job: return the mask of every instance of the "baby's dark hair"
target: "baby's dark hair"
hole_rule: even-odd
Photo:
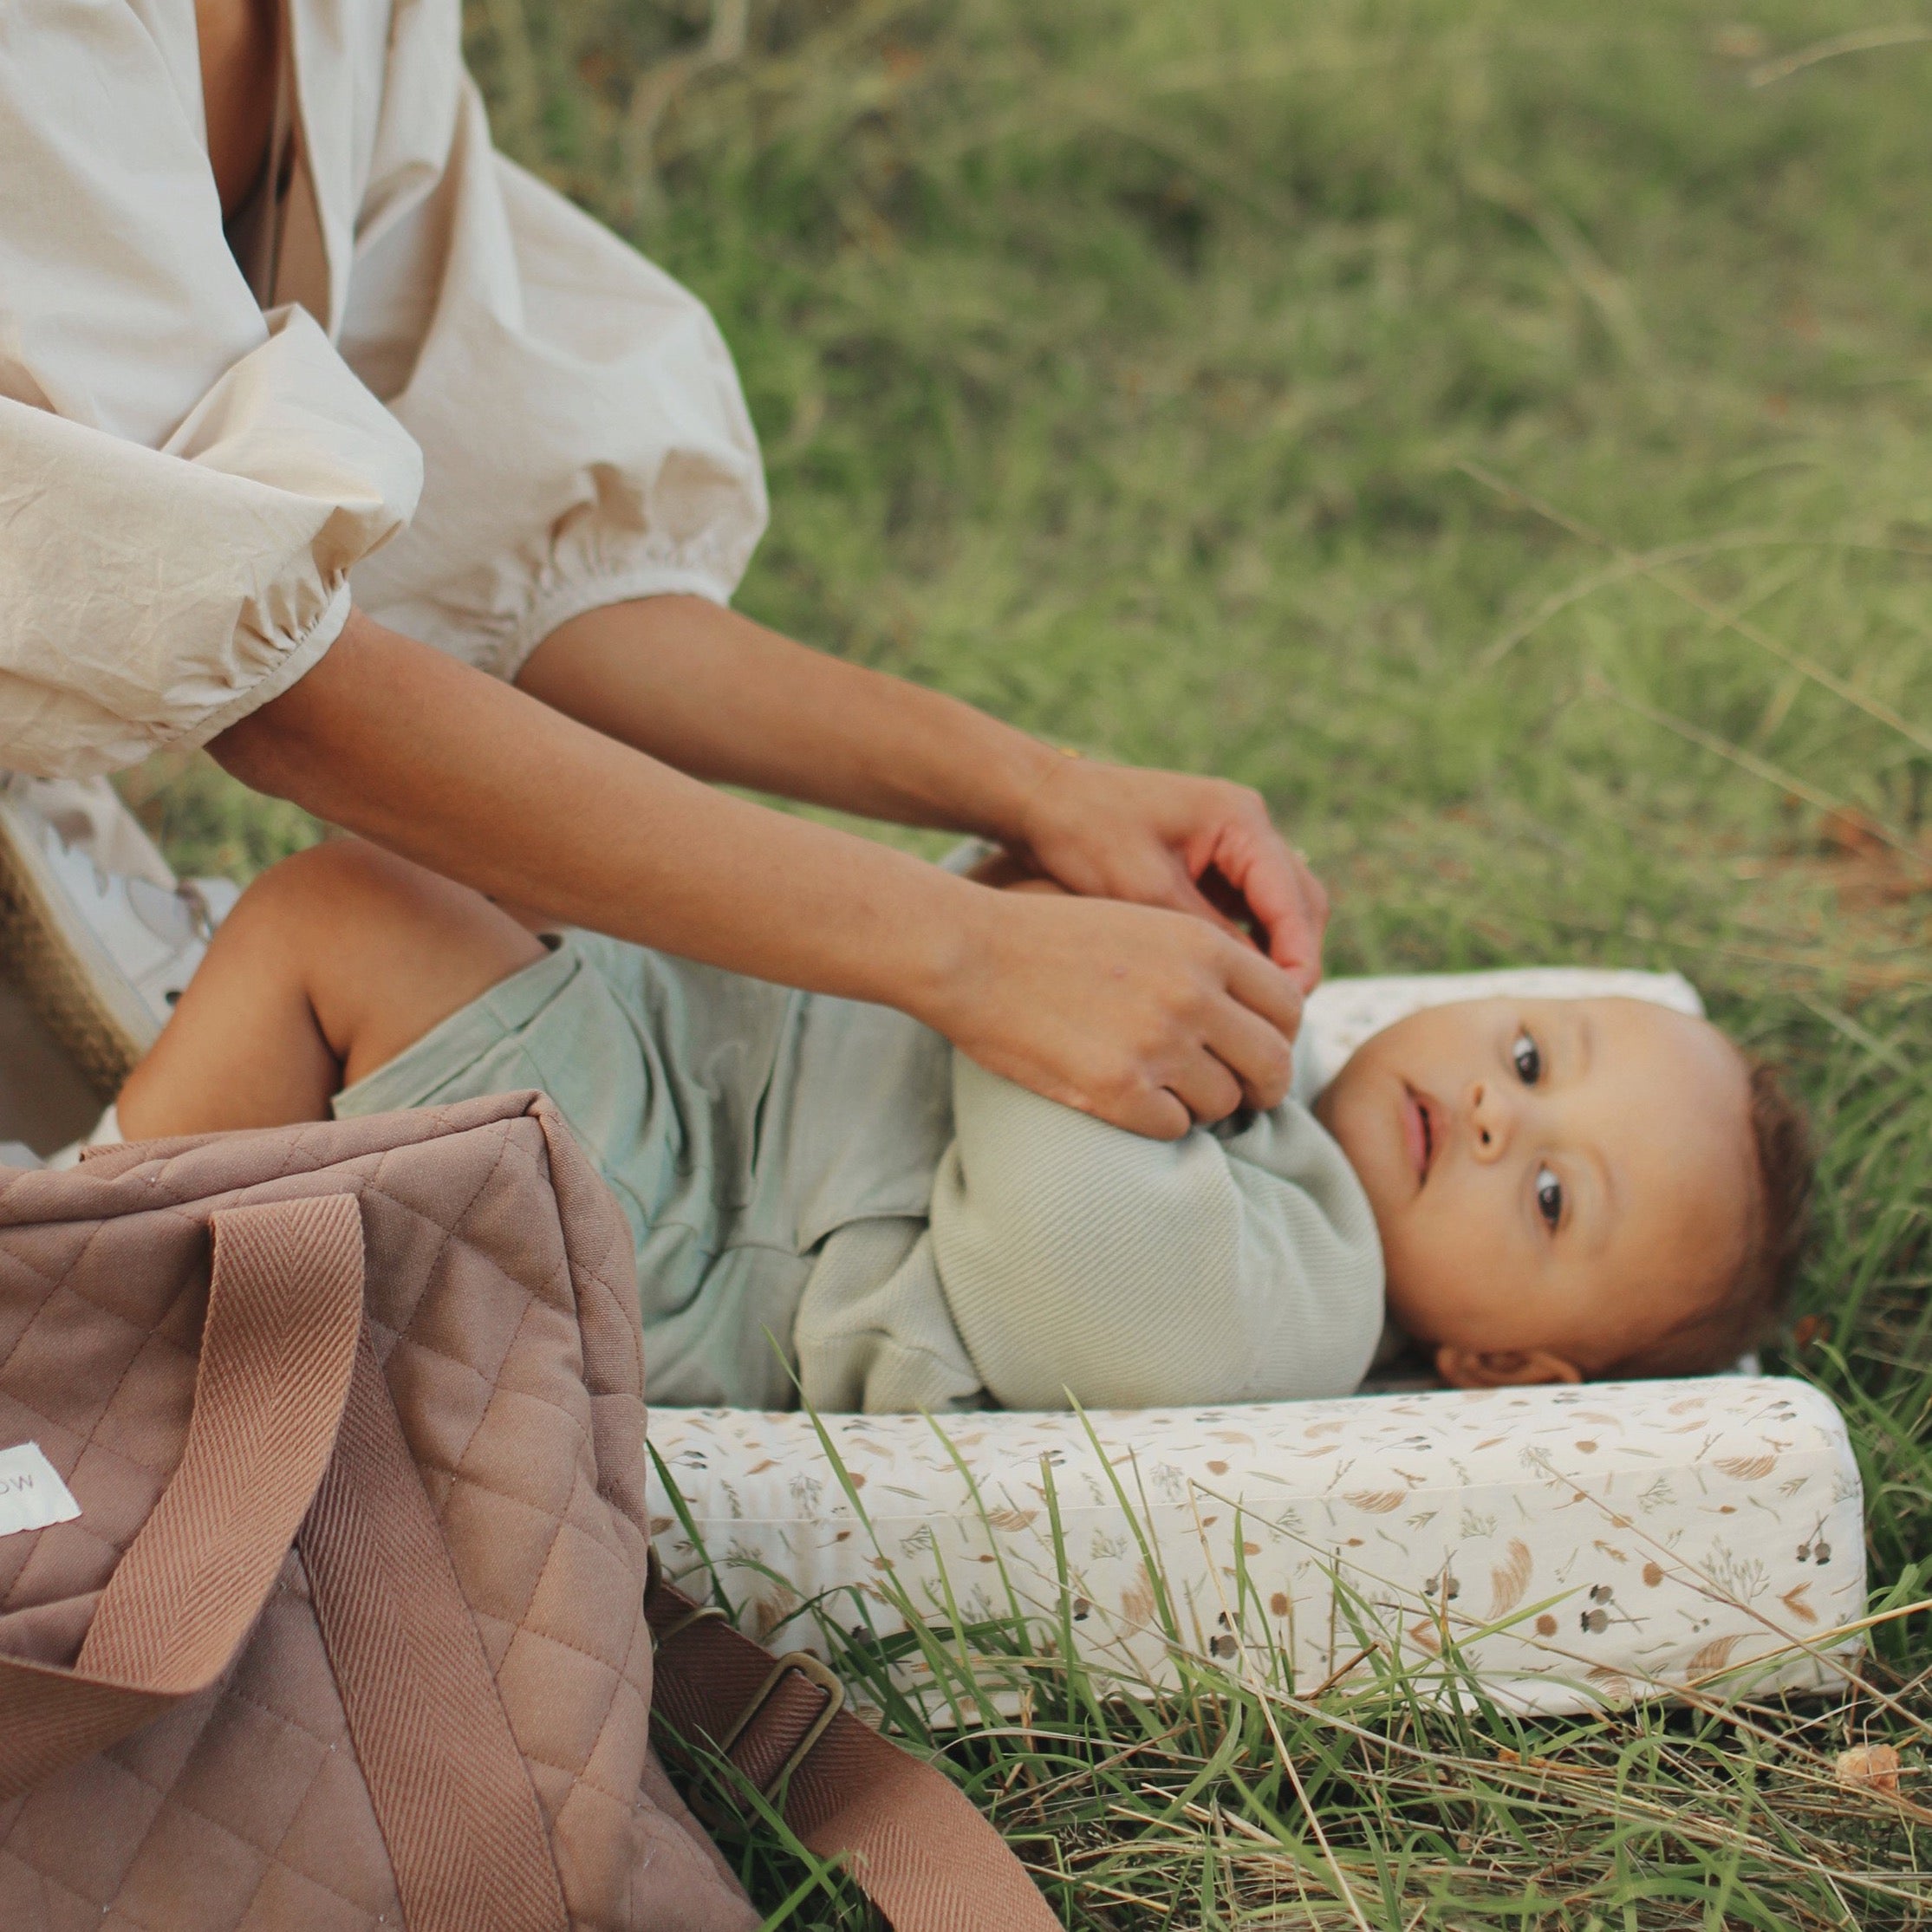
[[[1717,1298],[1604,1373],[1607,1378],[1688,1376],[1720,1370],[1775,1337],[1786,1311],[1807,1240],[1815,1166],[1809,1122],[1769,1063],[1752,1060],[1749,1064],[1749,1124],[1756,1170],[1744,1259]]]

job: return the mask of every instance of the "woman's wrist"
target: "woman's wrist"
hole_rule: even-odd
[[[973,761],[980,790],[959,814],[961,828],[991,842],[1023,853],[1030,849],[1039,800],[1076,757],[1015,728],[994,723],[1004,740],[995,756]]]
[[[933,866],[918,890],[899,903],[903,945],[886,961],[878,990],[866,997],[895,1007],[948,1038],[954,1038],[992,970],[1005,894]]]

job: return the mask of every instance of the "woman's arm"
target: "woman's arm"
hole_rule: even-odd
[[[667,595],[597,608],[564,623],[535,650],[518,677],[520,686],[552,706],[686,773],[891,821],[973,833],[1003,844],[1074,892],[1182,910],[1237,932],[1196,884],[1210,869],[1224,877],[1265,933],[1267,951],[1305,993],[1317,982],[1327,902],[1318,881],[1276,832],[1258,794],[1225,781],[1074,760],[957,699],[815,652],[701,597]]]
[[[890,822],[1000,836],[1017,802],[1039,785],[1060,753],[953,698],[814,652],[705,597],[666,595],[595,608],[563,624],[535,649],[516,681],[544,702],[699,779],[740,785]]]
[[[1136,904],[994,892],[874,843],[718,791],[510,686],[356,615],[314,670],[217,738],[210,748],[237,777],[500,899],[569,921],[782,983],[893,1005],[935,1027],[977,1060],[1029,1087],[1137,1132],[1168,1138],[1247,1104],[1270,1106],[1286,1090],[1300,998],[1291,976],[1243,942],[1202,920]]]

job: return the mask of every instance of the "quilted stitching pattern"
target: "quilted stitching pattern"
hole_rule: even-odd
[[[651,1649],[640,1609],[646,1559],[641,1362],[628,1229],[546,1109],[524,1095],[405,1115],[110,1152],[69,1175],[15,1174],[0,1189],[0,1442],[36,1440],[73,1488],[83,1512],[75,1522],[0,1540],[0,1651],[71,1663],[95,1597],[165,1487],[183,1449],[208,1285],[207,1215],[228,1206],[352,1190],[362,1203],[370,1316],[387,1379],[552,1836],[573,1925],[588,1932],[675,1925],[712,1931],[756,1919],[686,1820],[646,1793],[663,1787],[648,1746]],[[133,1932],[366,1932],[401,1924],[400,1903],[299,1559],[292,1551],[249,1643],[224,1683],[0,1810],[0,1922],[14,1932],[106,1927]]]

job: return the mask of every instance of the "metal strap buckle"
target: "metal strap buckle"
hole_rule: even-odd
[[[652,1641],[654,1654],[686,1629],[699,1623],[712,1619],[728,1621],[724,1610],[713,1606],[692,1605],[660,1630],[654,1631]],[[661,1569],[656,1548],[654,1545],[648,1549],[645,1602],[647,1606],[661,1579]]]
[[[759,1787],[760,1795],[769,1799],[773,1791],[794,1772],[824,1734],[843,1708],[844,1687],[839,1678],[817,1656],[801,1649],[782,1654],[755,1695],[718,1747],[719,1755],[729,1759],[735,1747],[763,1714],[768,1702],[789,1671],[797,1670],[825,1695],[826,1703],[774,1774]]]
[[[697,1623],[711,1620],[728,1621],[724,1611],[714,1606],[693,1606],[654,1634],[653,1640],[654,1652],[661,1649],[686,1630]]]

